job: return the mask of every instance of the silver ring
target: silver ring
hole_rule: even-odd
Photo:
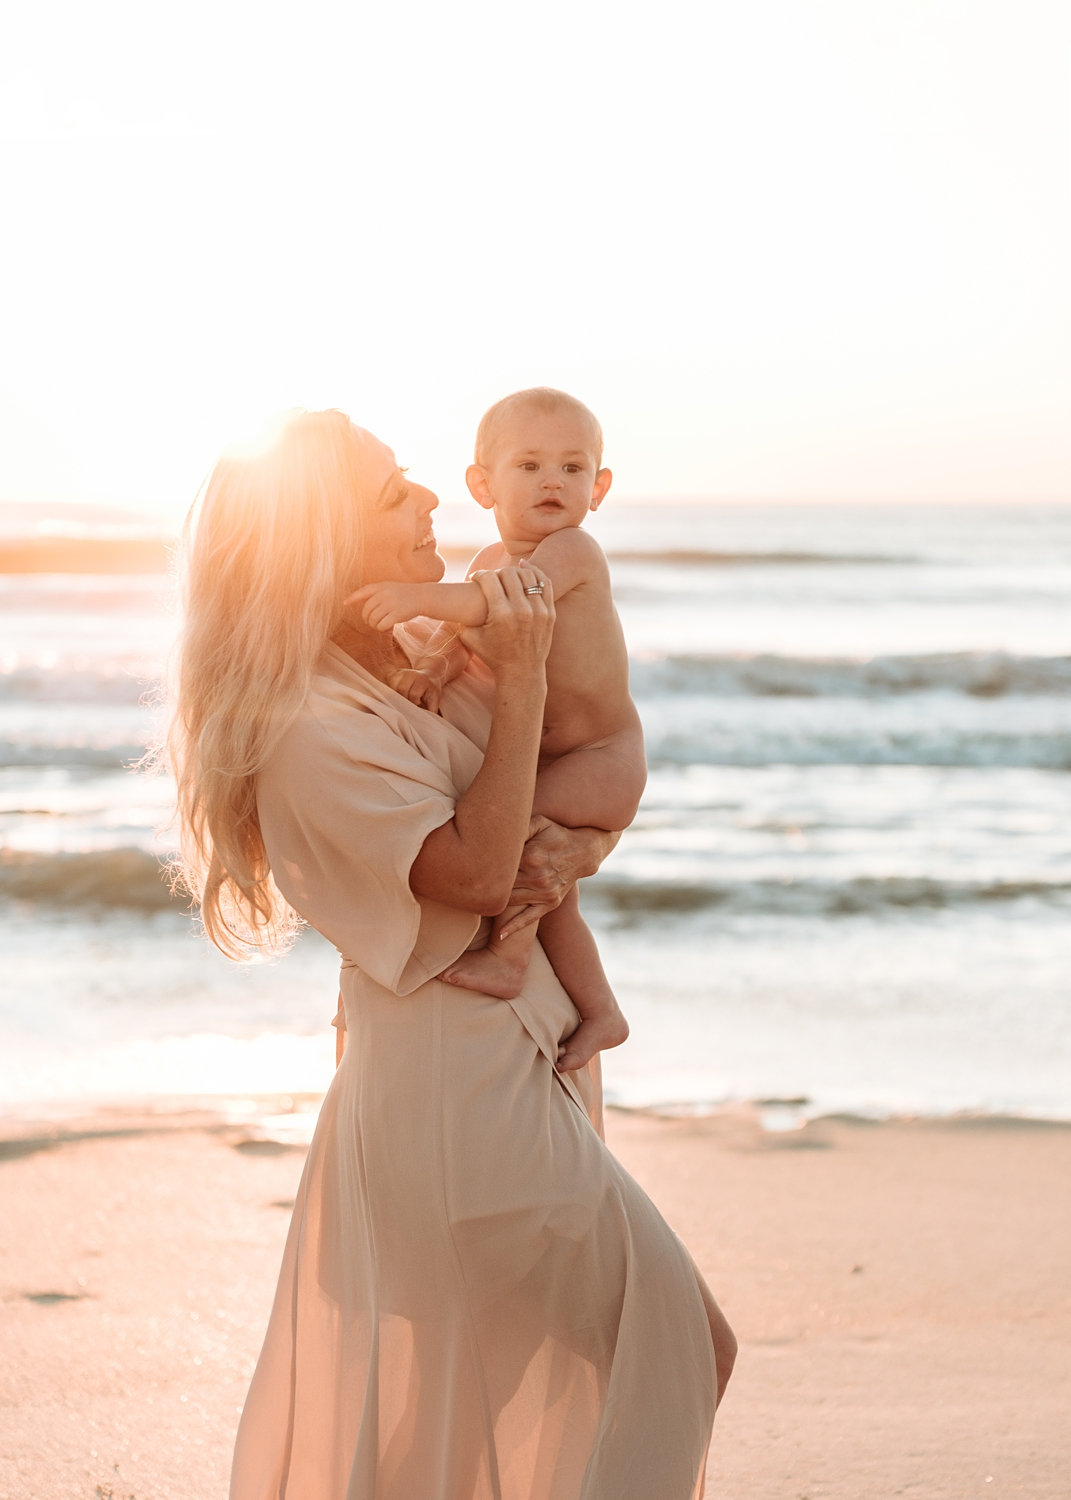
[[[544,585],[540,583],[534,585],[525,587],[524,592],[525,594],[530,596],[535,595],[542,595],[544,591]]]

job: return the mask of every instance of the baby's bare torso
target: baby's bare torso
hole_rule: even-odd
[[[547,686],[541,754],[549,759],[601,742],[623,730],[639,728],[639,716],[629,693],[627,647],[612,596],[609,569],[601,549],[584,534],[584,576],[559,596],[555,593],[555,626],[546,666]],[[521,557],[512,555],[500,544],[484,551],[479,560],[480,567],[530,564],[544,569],[553,582],[555,567],[549,558],[546,567],[539,556],[546,544]]]

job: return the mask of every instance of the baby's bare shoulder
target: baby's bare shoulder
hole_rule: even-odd
[[[591,535],[578,527],[569,527],[548,536],[533,550],[528,559],[533,565],[545,571],[555,584],[556,591],[574,587],[581,583],[600,583],[609,578],[608,564],[604,551]]]
[[[600,545],[589,532],[578,526],[569,526],[553,533],[542,540],[529,556],[534,560],[544,554],[559,554],[563,556],[575,556],[601,560],[605,561],[605,555]]]

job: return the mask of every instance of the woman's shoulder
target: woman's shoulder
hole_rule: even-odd
[[[277,740],[274,753],[289,759],[295,755],[310,755],[316,758],[339,756],[348,761],[375,759],[375,746],[387,747],[405,739],[393,693],[330,642],[316,665],[305,700]]]
[[[447,791],[468,783],[478,766],[481,753],[464,729],[415,706],[360,667],[340,649],[330,644],[318,663],[304,703],[278,739],[262,770],[262,781],[323,778],[368,774],[403,779]],[[462,710],[462,719],[472,719],[471,711]]]

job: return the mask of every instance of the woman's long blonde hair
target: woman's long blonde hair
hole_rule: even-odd
[[[288,946],[299,923],[272,880],[258,819],[255,778],[271,749],[297,714],[307,694],[317,658],[342,615],[342,601],[361,581],[363,518],[374,501],[366,475],[369,452],[382,446],[339,411],[291,413],[272,444],[251,456],[228,455],[220,460],[188,517],[183,536],[185,622],[178,651],[167,749],[177,784],[181,855],[176,878],[199,903],[204,931],[227,956],[239,959]]]

